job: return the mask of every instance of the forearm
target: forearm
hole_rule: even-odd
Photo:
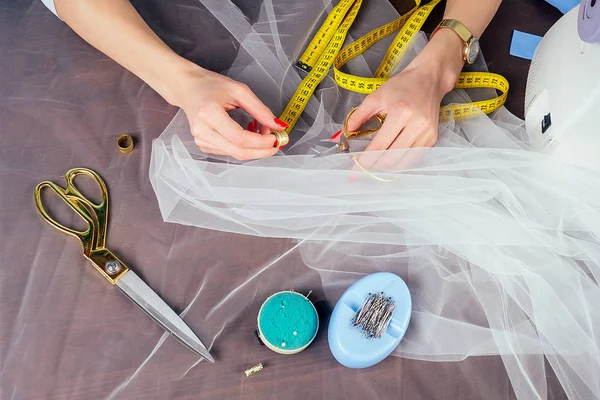
[[[59,16],[79,35],[90,44],[143,80],[171,104],[178,105],[174,91],[177,84],[178,76],[191,68],[196,66],[179,56],[168,47],[147,25],[128,0],[55,0],[56,8]]]
[[[447,3],[444,14],[444,19],[457,19],[467,27],[475,37],[480,37],[482,35],[494,16],[502,0],[447,0]]]
[[[462,57],[462,49],[463,43],[456,33],[448,29],[442,29],[435,34],[427,45],[415,60],[416,66],[428,65],[434,69],[440,76],[444,93],[451,90],[464,65]],[[475,36],[479,38],[484,32],[494,16],[502,0],[447,0],[443,19],[455,19],[461,22]]]

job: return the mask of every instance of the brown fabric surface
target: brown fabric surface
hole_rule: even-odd
[[[0,2],[0,313],[0,399],[105,399],[142,364],[161,336],[162,330],[96,273],[83,257],[79,241],[52,228],[38,215],[33,202],[33,189],[40,181],[51,180],[62,185],[65,171],[78,165],[96,170],[108,184],[110,200],[108,245],[177,312],[184,310],[209,275],[220,284],[205,289],[216,302],[258,267],[292,246],[289,241],[240,236],[163,223],[148,176],[152,140],[165,128],[177,110],[167,104],[143,82],[85,43],[37,0]],[[369,370],[350,370],[338,364],[328,349],[325,325],[314,343],[304,353],[282,357],[259,345],[253,334],[260,299],[282,288],[282,283],[270,280],[267,273],[254,303],[240,305],[241,314],[227,324],[211,350],[217,359],[217,364],[201,363],[182,376],[172,374],[173,366],[193,365],[196,357],[171,337],[116,398],[212,399],[216,398],[405,399],[514,399],[508,376],[499,357],[479,357],[451,363],[422,362],[391,357]],[[170,1],[133,2],[155,31],[179,54],[213,70],[223,71],[236,55],[233,39],[196,0]],[[508,56],[512,28],[542,34],[561,14],[542,1],[505,1],[481,44],[490,70],[507,76],[512,86],[507,107],[521,117],[528,62]],[[311,299],[320,300],[318,273],[309,278],[298,273],[304,267],[298,256],[288,259],[290,280],[298,291],[314,290]],[[184,319],[202,338],[202,315],[212,307],[205,301]],[[115,141],[122,132],[133,135],[136,147],[131,154],[120,154]],[[251,378],[244,377],[243,370],[261,361],[266,369]],[[236,2],[251,20],[257,9],[251,2]],[[443,7],[439,6],[426,25],[428,33],[439,20]],[[549,382],[550,398],[562,398],[559,382]],[[210,31],[210,40],[201,39]],[[395,2],[400,11],[406,7]]]

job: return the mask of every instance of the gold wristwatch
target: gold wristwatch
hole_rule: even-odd
[[[432,36],[439,30],[443,28],[448,28],[454,31],[461,39],[464,43],[463,54],[463,59],[466,64],[470,65],[474,62],[478,55],[480,50],[479,41],[461,22],[453,19],[446,19],[441,21],[433,32]]]

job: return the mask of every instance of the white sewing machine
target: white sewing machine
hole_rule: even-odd
[[[551,154],[562,161],[600,168],[600,0],[583,0],[580,4],[562,17],[544,36],[534,54],[527,81],[525,101],[525,125],[529,136],[536,150]]]

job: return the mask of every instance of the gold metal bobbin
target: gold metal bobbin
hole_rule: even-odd
[[[247,377],[251,376],[257,373],[263,369],[263,367],[262,363],[258,363],[258,364],[250,368],[245,370],[245,373]]]
[[[273,147],[282,147],[288,144],[289,142],[289,135],[284,131],[272,131],[271,134],[275,135],[277,140]]]
[[[124,134],[122,134],[117,140],[117,144],[120,152],[124,153],[128,153],[132,151],[134,147],[134,143],[133,139],[130,135]]]

